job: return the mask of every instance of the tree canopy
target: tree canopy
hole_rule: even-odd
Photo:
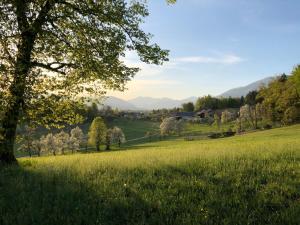
[[[96,117],[93,121],[89,129],[88,137],[89,137],[88,141],[90,145],[91,145],[95,146],[97,151],[101,150],[100,149],[100,144],[105,142],[107,132],[107,128],[102,118],[100,117]]]
[[[55,116],[57,109],[65,109],[64,115],[71,114],[71,110],[66,111],[66,107],[58,107],[59,103],[76,102],[79,98],[91,94],[103,94],[106,89],[124,90],[126,82],[130,80],[139,69],[128,66],[124,63],[124,58],[127,52],[134,51],[138,54],[140,60],[146,63],[160,64],[167,60],[168,51],[162,49],[156,44],[151,42],[152,35],[143,31],[141,27],[144,18],[149,14],[145,1],[110,0],[106,1],[96,0],[1,0],[0,6],[0,107],[6,109],[0,113],[1,124],[0,129],[0,159],[7,162],[15,160],[12,153],[16,132],[16,127],[21,115],[25,115],[32,120],[41,118],[34,109],[38,106],[47,109],[41,110]],[[44,123],[50,123],[57,118],[53,116]],[[72,114],[66,119],[74,118]],[[167,3],[173,3],[176,1],[170,0]],[[44,103],[48,101],[53,104]]]

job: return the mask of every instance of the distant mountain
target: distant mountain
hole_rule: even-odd
[[[117,108],[121,110],[133,110],[131,111],[140,110],[146,110],[161,109],[166,108],[164,109],[169,109],[177,107],[181,107],[183,103],[191,102],[195,103],[198,97],[190,97],[185,99],[179,100],[168,98],[162,98],[142,97],[138,97],[127,101],[113,96],[109,96],[104,100],[103,105],[112,107],[113,108]],[[276,77],[268,77],[261,80],[252,83],[246,86],[237,88],[231,89],[216,97],[239,97],[247,95],[251,91],[259,89],[259,86],[266,85]]]
[[[198,97],[194,96],[187,98],[179,101],[182,103],[192,102],[195,103],[197,101]]]
[[[168,109],[176,107],[180,107],[183,103],[188,102],[195,102],[197,98],[196,97],[192,97],[185,99],[181,100],[177,100],[168,98],[161,98],[143,97],[138,97],[127,101],[136,107],[137,108],[146,110],[159,109],[165,108]]]
[[[257,90],[263,85],[266,85],[271,82],[274,78],[275,77],[268,77],[263,79],[252,83],[246,86],[236,88],[232,89],[229,90],[219,95],[218,97],[237,97],[246,96],[250,91]]]
[[[122,100],[122,99],[111,96],[110,96],[106,98],[103,103],[104,106],[109,106],[113,108],[117,108],[121,110],[137,110],[139,109],[132,104],[125,100]]]

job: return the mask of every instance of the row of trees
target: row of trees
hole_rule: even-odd
[[[44,152],[50,153],[56,156],[58,153],[65,154],[66,151],[71,150],[73,154],[73,151],[79,150],[80,146],[85,140],[84,135],[82,131],[79,127],[72,129],[69,133],[62,131],[56,134],[50,133],[44,135],[39,139],[34,138],[35,129],[27,126],[23,135],[22,136],[22,143],[19,148],[20,151],[27,152],[31,157],[33,154],[37,154],[39,156]]]
[[[101,117],[96,117],[93,121],[89,129],[87,137],[79,127],[74,128],[69,132],[61,131],[55,134],[51,133],[41,136],[38,140],[35,136],[35,128],[30,127],[26,126],[20,140],[21,145],[19,146],[18,150],[25,152],[31,157],[33,155],[37,155],[39,156],[43,153],[49,153],[54,155],[61,154],[65,154],[66,152],[71,150],[73,152],[79,150],[81,146],[84,146],[86,150],[88,145],[95,147],[97,151],[100,151],[100,145],[106,145],[106,150],[110,150],[111,144],[116,143],[120,147],[122,143],[126,142],[125,136],[122,130],[118,127],[108,128]]]
[[[120,128],[116,127],[115,127],[108,129],[104,121],[101,117],[96,117],[93,121],[90,127],[88,135],[89,139],[88,138],[88,143],[96,148],[97,151],[100,151],[100,146],[101,144],[105,144],[106,148],[106,150],[110,150],[110,147],[112,143],[117,143],[120,148],[122,142],[123,143],[126,141],[125,136],[123,132]]]
[[[202,109],[211,109],[213,110],[231,108],[238,108],[242,106],[245,102],[245,101],[244,97],[238,98],[234,98],[230,97],[226,98],[218,98],[207,95],[208,96],[200,97],[198,98],[195,104],[193,102],[189,102],[182,104],[182,108],[181,110],[185,112],[189,112],[198,111]]]
[[[230,97],[226,98],[218,98],[208,95],[203,97],[198,98],[195,104],[195,110],[208,109],[216,110],[219,109],[234,108],[238,108],[242,106],[245,102],[244,97],[238,98],[234,98]]]

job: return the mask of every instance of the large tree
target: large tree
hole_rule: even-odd
[[[125,65],[122,59],[127,51],[136,51],[142,62],[160,64],[167,59],[168,51],[162,49],[156,44],[151,43],[151,36],[139,27],[148,13],[145,1],[108,0],[3,0],[0,3],[0,95],[1,99],[0,106],[5,109],[0,112],[0,161],[8,163],[16,161],[13,152],[17,125],[22,115],[35,116],[36,110],[32,110],[36,104],[40,106],[45,99],[52,100],[54,107],[45,111],[51,114],[56,110],[55,104],[69,100],[73,101],[78,94],[86,92],[96,92],[102,94],[104,89],[114,89],[123,90],[125,85],[139,69],[131,68]],[[175,0],[168,0],[169,4]]]

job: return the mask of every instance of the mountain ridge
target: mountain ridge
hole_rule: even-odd
[[[121,110],[128,110],[132,111],[143,110],[164,109],[162,108],[169,109],[179,107],[184,103],[191,102],[195,103],[198,97],[193,96],[183,99],[179,100],[166,97],[159,98],[143,96],[139,96],[135,98],[129,100],[125,100],[112,96],[108,96],[104,101],[102,105],[109,106],[113,108],[117,108]],[[230,89],[227,91],[215,97],[237,97],[246,96],[249,92],[254,90],[258,90],[261,85],[266,85],[276,77],[266,77],[266,78],[256,81],[244,86]]]
[[[275,77],[273,76],[271,76],[251,83],[247,85],[235,88],[230,89],[217,96],[218,97],[238,97],[245,96],[251,91],[257,90],[263,85],[268,85]]]

